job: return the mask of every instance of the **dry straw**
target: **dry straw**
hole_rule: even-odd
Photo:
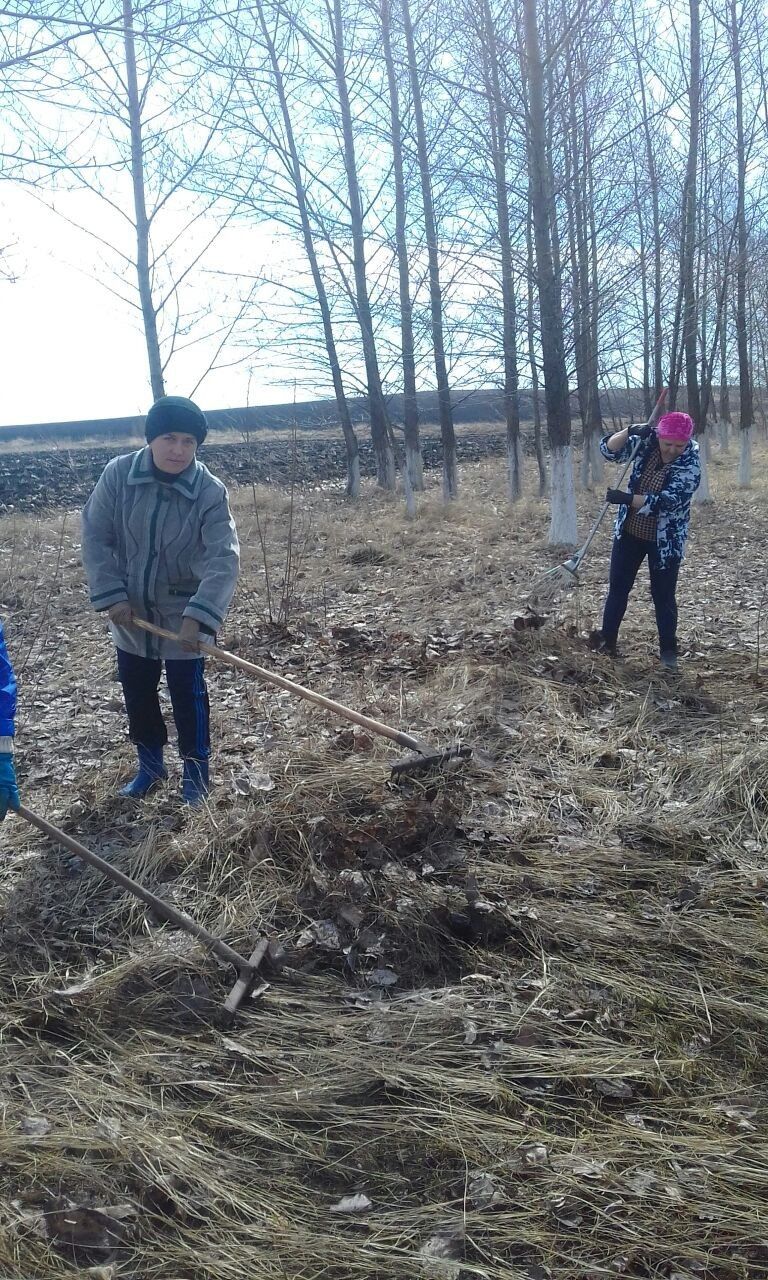
[[[485,626],[460,625],[461,601],[441,602],[425,560],[422,607],[432,610],[424,625],[370,611],[403,638],[325,672],[329,693],[359,692],[377,713],[398,712],[417,731],[458,724],[479,750],[468,774],[392,788],[387,747],[365,745],[268,699],[237,712],[231,683],[216,686],[229,720],[220,725],[219,797],[198,824],[161,796],[130,820],[105,794],[126,753],[105,744],[105,769],[75,795],[39,783],[61,820],[243,950],[264,929],[284,948],[237,1024],[225,1026],[217,1011],[230,974],[89,871],[66,865],[19,825],[5,824],[1,993],[0,1274],[4,1280],[86,1276],[130,1280],[385,1280],[403,1277],[486,1277],[490,1280],[755,1280],[768,1274],[764,1065],[768,1044],[768,794],[768,755],[758,721],[768,713],[765,689],[725,650],[673,687],[653,675],[645,654],[615,666],[563,630],[519,634],[497,624],[492,605],[502,580],[488,573]],[[228,765],[236,715],[292,730],[250,767],[271,773],[272,790],[226,787],[248,767],[249,748]],[[485,565],[473,557],[467,512],[448,521],[463,550],[451,573],[481,589]],[[370,565],[366,599],[377,601],[392,581],[388,566]],[[423,549],[448,529],[435,512]],[[402,613],[418,608],[409,582]]]

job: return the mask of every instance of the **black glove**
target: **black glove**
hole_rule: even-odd
[[[645,425],[634,425],[629,428],[629,433],[639,439],[645,441],[655,432],[655,425],[651,424],[647,424]]]
[[[606,503],[619,506],[624,505],[628,506],[631,505],[633,494],[619,489],[609,488],[606,493]]]

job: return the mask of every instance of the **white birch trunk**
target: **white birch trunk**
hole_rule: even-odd
[[[420,492],[424,490],[423,461],[421,450],[410,442],[406,442],[405,449],[406,468],[408,472],[409,479],[412,489]]]
[[[750,487],[752,482],[752,428],[740,429],[740,455],[738,477],[739,487],[746,488]]]
[[[551,455],[550,486],[551,490],[551,515],[548,541],[549,545],[577,545],[577,519],[572,445],[552,448]]]

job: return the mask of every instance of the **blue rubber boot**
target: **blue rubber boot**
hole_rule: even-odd
[[[191,806],[199,806],[209,794],[209,765],[208,760],[199,760],[188,758],[183,760],[182,801]]]
[[[137,750],[139,765],[138,771],[134,779],[121,789],[119,795],[135,799],[143,799],[168,776],[163,763],[163,748],[152,749],[142,745],[138,745]]]

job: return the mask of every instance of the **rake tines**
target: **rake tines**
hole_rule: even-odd
[[[546,607],[553,604],[560,595],[578,585],[579,581],[576,571],[576,565],[572,559],[551,569],[541,576],[534,585],[529,594],[527,603],[529,608],[537,609]]]

